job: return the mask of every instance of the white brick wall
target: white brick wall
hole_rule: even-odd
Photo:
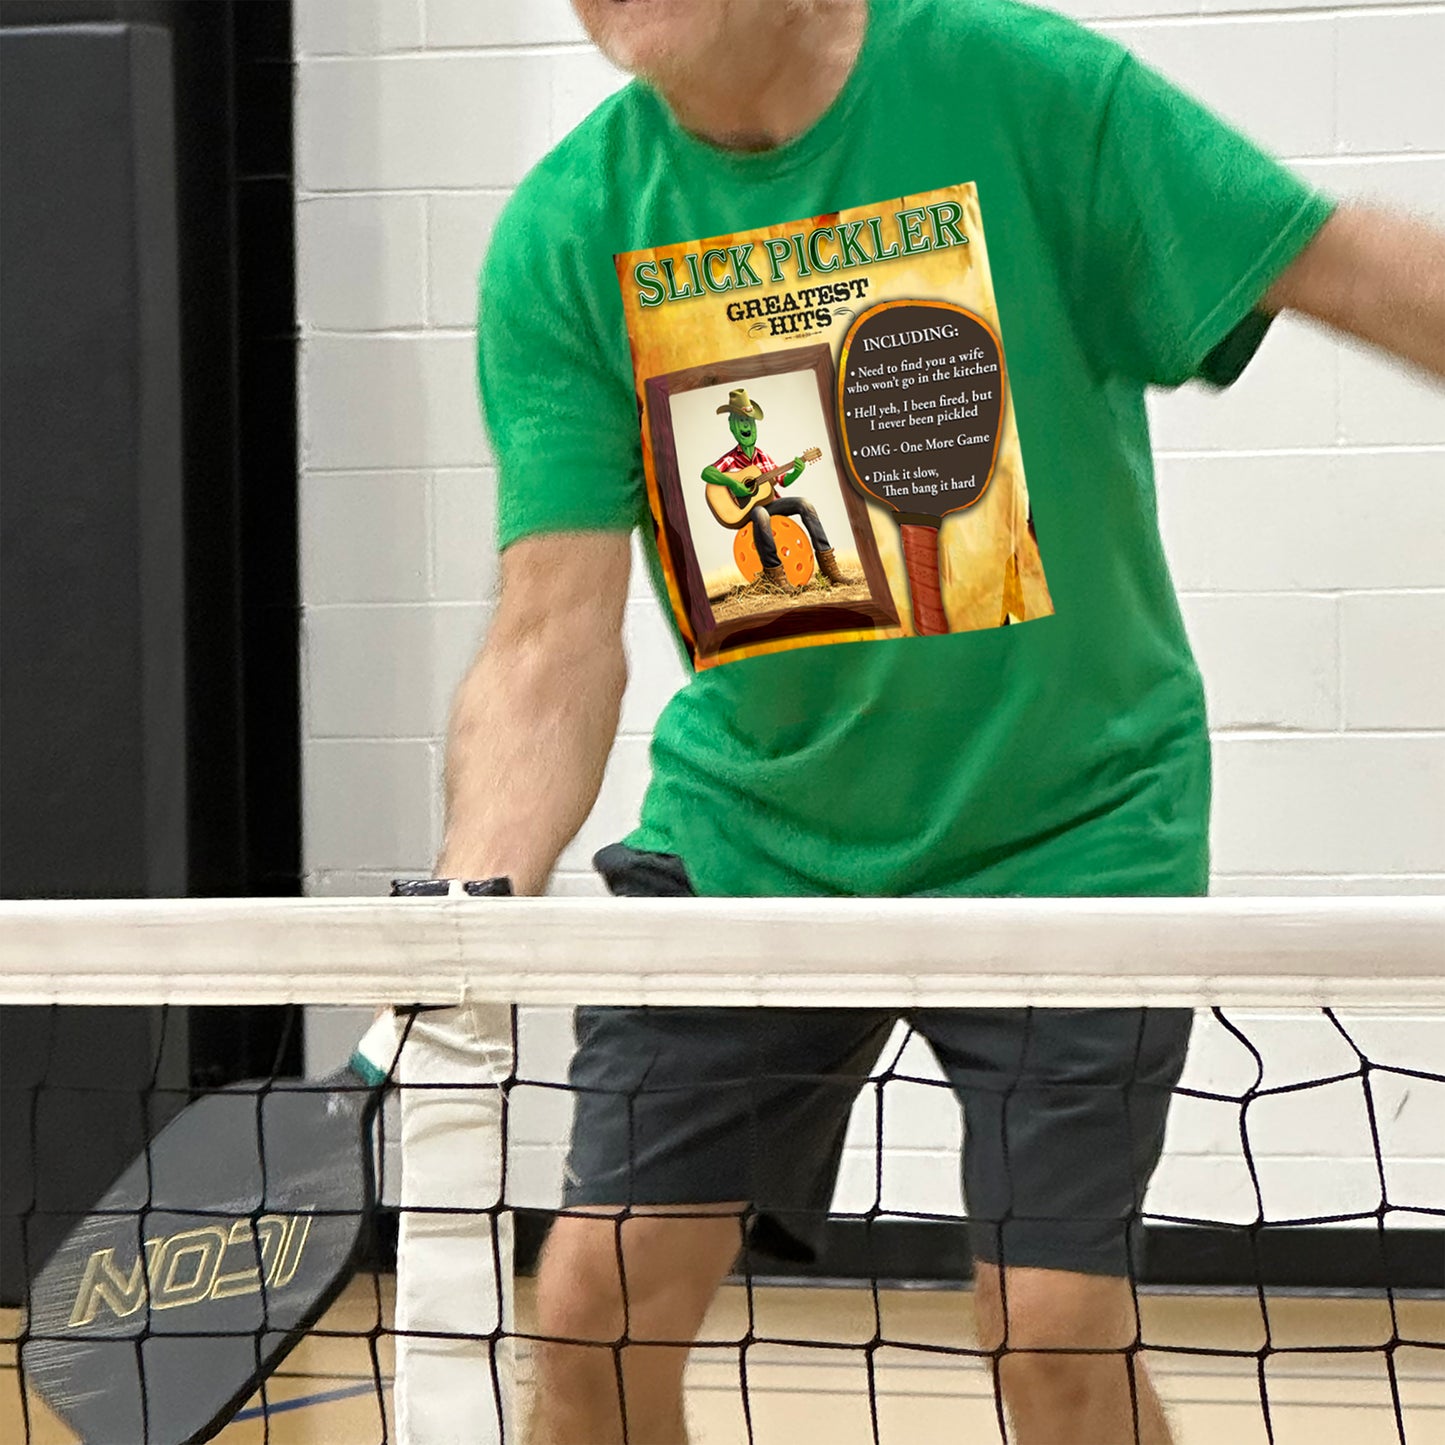
[[[620,79],[585,43],[566,0],[297,0],[298,271],[302,358],[306,862],[315,893],[380,893],[393,873],[425,870],[438,838],[441,729],[448,695],[485,625],[495,579],[490,462],[474,406],[471,329],[478,262],[509,187]],[[1241,384],[1221,398],[1195,387],[1153,399],[1163,532],[1209,691],[1217,754],[1216,889],[1238,893],[1445,892],[1445,391],[1307,325],[1283,322]],[[1327,6],[1278,0],[1075,0],[1064,8],[1127,43],[1328,189],[1445,219],[1445,8],[1438,4]],[[1271,1218],[1375,1207],[1378,1196],[1358,1081],[1253,1105],[1249,1129]],[[634,667],[617,744],[595,815],[561,861],[556,890],[593,892],[588,853],[630,826],[644,780],[650,725],[681,676],[641,576],[635,574],[626,632]],[[1150,1205],[1192,1217],[1247,1218],[1255,1211],[1232,1104],[1182,1102]],[[956,1111],[942,1089],[889,1084],[883,1200],[900,1208],[958,1210]],[[1439,1096],[1377,1076],[1393,1203],[1445,1203]],[[1355,1067],[1344,1042],[1317,1016],[1265,1014],[1241,1019],[1266,1056],[1266,1086]],[[514,1201],[544,1205],[555,1200],[566,1096],[538,1087],[517,1097]],[[1375,1057],[1440,1065],[1445,1019],[1394,1016],[1358,1025]],[[1237,1094],[1252,1078],[1248,1053],[1210,1020],[1202,1020],[1185,1082]],[[567,1052],[566,1016],[547,1009],[527,1016],[522,1065],[531,1078],[556,1079]],[[875,1193],[871,1114],[855,1117],[839,1203],[856,1208]],[[323,1064],[347,1050],[358,1020],[344,1014],[312,1020],[313,1063]]]

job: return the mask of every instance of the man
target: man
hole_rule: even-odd
[[[1445,376],[1445,238],[1399,217],[1328,202],[1112,44],[1054,15],[990,0],[574,0],[585,26],[613,60],[644,78],[605,103],[524,181],[497,228],[484,278],[479,374],[499,464],[500,603],[486,647],[458,693],[450,735],[444,876],[506,875],[534,893],[593,806],[626,681],[621,635],[631,530],[647,519],[633,383],[613,255],[975,182],[980,199],[1034,516],[1055,614],[1017,627],[796,649],[700,671],[659,719],[641,828],[597,863],[617,893],[849,895],[1190,895],[1206,890],[1209,746],[1203,699],[1157,536],[1143,395],[1147,386],[1237,377],[1276,312],[1294,308]],[[689,1341],[750,1226],[756,1247],[806,1251],[827,1203],[848,1106],[892,1018],[855,1011],[589,1010],[578,1017],[577,1104],[567,1195],[537,1280],[540,1331],[538,1353],[533,1445],[676,1445],[685,1439],[680,1386]],[[1020,1445],[1162,1445],[1170,1431],[1141,1361],[1125,1349],[1135,1337],[1128,1250],[1189,1033],[1187,1011],[925,1011],[910,1020],[932,1043],[966,1108],[964,1175],[976,1263],[975,1305]]]
[[[704,483],[726,486],[738,503],[746,506],[755,496],[755,479],[761,475],[780,470],[770,456],[759,448],[757,423],[765,418],[761,406],[750,398],[745,387],[730,390],[728,402],[716,410],[719,415],[727,415],[735,447],[701,472]],[[776,497],[754,504],[748,516],[766,581],[785,590],[792,590],[781,561],[770,523],[773,516],[801,516],[820,568],[831,583],[843,584],[845,580],[815,508],[802,496]],[[802,474],[806,462],[799,456],[772,481],[776,488],[786,488]]]

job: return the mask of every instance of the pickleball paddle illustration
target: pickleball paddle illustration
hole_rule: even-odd
[[[918,300],[885,301],[859,314],[844,339],[837,368],[839,425],[852,482],[861,493],[896,512],[912,602],[914,631],[922,636],[948,633],[939,570],[939,529],[944,516],[971,507],[983,496],[996,464],[1006,391],[1005,365],[999,336],[979,316],[953,303]]]

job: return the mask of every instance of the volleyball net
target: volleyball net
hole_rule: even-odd
[[[100,1200],[58,1204],[48,1181],[58,1096],[101,1098],[120,1086],[46,1071],[6,1087],[7,1159],[30,1153],[27,1189],[7,1191],[4,1222],[20,1265],[7,1276],[0,1430],[31,1445],[191,1442],[246,1424],[265,1441],[313,1378],[347,1406],[349,1442],[521,1441],[539,1342],[605,1357],[618,1385],[617,1429],[629,1439],[626,1351],[660,1341],[627,1289],[630,1222],[688,1211],[633,1181],[659,1094],[695,1111],[711,1107],[641,1060],[623,1086],[618,1198],[564,1208],[569,1121],[596,1081],[568,1079],[572,1010],[738,1009],[737,1019],[791,1019],[803,1038],[824,1009],[874,1019],[876,1045],[844,1084],[800,1045],[771,1082],[739,1069],[749,1128],[810,1089],[856,1089],[830,1195],[772,1209],[750,1167],[703,1195],[736,1221],[740,1251],[731,1284],[704,1326],[689,1377],[714,1422],[702,1441],[925,1441],[924,1415],[951,1439],[971,1419],[984,1439],[1013,1440],[1005,1381],[1011,1356],[1113,1354],[1129,1374],[1134,1438],[1148,1439],[1134,1367],[1144,1361],[1182,1400],[1245,1379],[1251,1422],[1234,1440],[1288,1441],[1302,1382],[1326,1360],[1339,1364],[1361,1421],[1351,1439],[1425,1441],[1445,1416],[1445,1147],[1445,899],[868,900],[451,898],[62,902],[0,904],[0,997],[9,1038],[48,1039],[67,1005],[160,1006],[154,1058],[134,1099],[151,1140]],[[1117,1220],[1133,1305],[1124,1334],[1101,1343],[1025,1338],[1007,1308],[1011,1240],[1032,1238],[1006,1145],[992,1181],[960,1181],[959,1146],[1043,1094],[1032,1059],[1046,1036],[1068,1038],[1081,1010],[1108,1010],[1137,1034],[1136,1073],[1095,1072],[1083,1087],[1119,1095],[1123,1152],[1161,1087],[1169,1109],[1163,1157],[1147,1193]],[[159,1078],[168,1024],[188,1006],[282,1004],[298,1031],[316,1007],[381,1009],[346,1068],[169,1097]],[[585,1337],[548,1335],[526,1279],[539,1232],[560,1212],[613,1232],[621,1317]],[[1002,1323],[991,1331],[965,1311],[919,1319],[917,1284],[963,1285],[979,1250],[1004,1267]],[[1193,1040],[1178,1080],[1143,1077],[1146,1020],[1193,1010]],[[1369,1322],[1338,1337],[1291,1314],[1291,1289],[1347,1293],[1368,1304]],[[1232,1291],[1229,1321],[1182,1328],[1155,1308],[1156,1289]],[[977,1084],[991,1020],[1008,1018],[1019,1049]],[[780,1284],[813,1277],[855,1286],[812,1313]],[[973,1028],[947,1068],[928,1049],[961,1017]],[[399,1220],[394,1285],[380,1237]],[[812,1391],[802,1438],[787,1399]],[[805,1356],[821,1374],[805,1388],[791,1366]]]

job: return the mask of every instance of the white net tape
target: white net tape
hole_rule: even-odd
[[[688,1004],[795,1006],[1324,1006],[1445,1006],[1445,898],[859,900],[855,899],[579,899],[221,900],[7,903],[0,907],[0,1003],[337,1003]]]

